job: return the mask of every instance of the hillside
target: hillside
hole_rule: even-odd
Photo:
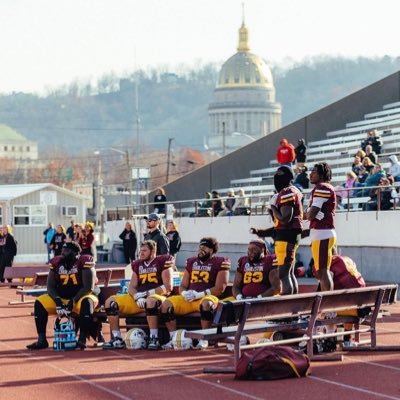
[[[8,125],[20,132],[29,139],[39,141],[39,150],[43,156],[48,156],[57,149],[62,149],[69,154],[111,146],[136,145],[137,132],[135,110],[135,86],[132,82],[133,78],[140,76],[138,90],[140,123],[139,134],[141,146],[166,149],[170,137],[175,138],[174,146],[202,149],[203,139],[208,130],[207,106],[212,97],[218,74],[218,66],[210,64],[195,70],[183,70],[179,73],[157,71],[140,71],[133,77],[128,77],[120,82],[120,78],[111,74],[103,77],[95,87],[74,82],[43,97],[34,94],[16,93],[9,95],[0,95],[0,122]],[[400,69],[400,58],[385,57],[377,59],[314,58],[287,68],[277,66],[273,70],[278,101],[283,105],[283,123],[286,124],[337,100],[395,71]]]

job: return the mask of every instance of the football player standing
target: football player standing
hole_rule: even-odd
[[[332,176],[331,169],[326,162],[315,164],[310,174],[310,182],[315,185],[311,193],[310,207],[307,210],[306,217],[310,222],[310,228],[311,248],[315,266],[315,270],[319,272],[321,288],[324,291],[328,291],[333,290],[334,286],[331,274],[329,272],[332,260],[332,250],[336,243],[335,219],[336,199],[335,189],[330,183]]]
[[[279,166],[274,176],[274,184],[277,194],[270,199],[270,207],[274,223],[274,249],[276,258],[275,264],[278,268],[280,278],[282,286],[281,294],[285,295],[298,293],[298,285],[294,274],[295,254],[298,248],[302,233],[303,217],[302,194],[293,184],[294,175],[291,167],[287,166]]]

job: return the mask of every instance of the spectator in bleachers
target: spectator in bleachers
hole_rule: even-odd
[[[374,130],[369,131],[366,138],[361,144],[361,148],[365,151],[367,145],[371,145],[374,152],[379,155],[381,152],[382,145],[382,141],[376,129],[372,129]]]
[[[212,206],[213,216],[217,216],[224,208],[224,205],[222,200],[220,197],[218,192],[214,190],[213,192],[212,190]]]
[[[351,198],[353,195],[353,191],[351,190],[355,185],[357,177],[355,173],[352,171],[348,171],[346,174],[346,178],[345,182],[341,185],[336,187],[335,190],[337,196],[341,201],[338,200],[338,204],[341,203],[339,202],[344,203],[344,207],[348,206],[345,204],[347,198]]]
[[[345,182],[341,185],[340,184],[339,188],[346,189],[352,189],[355,185],[355,184],[357,177],[353,171],[347,171],[346,174],[346,178]],[[343,198],[351,197],[352,195],[352,191],[350,190],[342,190],[343,194],[340,196]],[[336,193],[338,192],[336,189]]]
[[[156,194],[154,197],[154,213],[159,214],[165,214],[166,212],[166,203],[167,199],[165,194],[165,190],[163,188],[159,187],[160,188],[157,188]]]
[[[369,175],[364,166],[360,166],[356,181],[354,187],[358,188],[363,187],[365,186],[365,182]],[[355,195],[358,197],[360,197],[362,192],[362,190],[357,190],[359,191],[355,191]]]
[[[243,189],[241,187],[237,192],[236,201],[234,207],[234,215],[250,215],[250,211],[249,200],[246,196],[245,198],[245,193]]]
[[[223,210],[219,212],[218,216],[232,216],[234,212],[234,208],[236,200],[234,191],[233,189],[229,189],[227,192],[227,198],[224,203],[225,205],[224,209]]]
[[[386,173],[385,172],[382,168],[380,164],[376,164],[373,169],[371,174],[369,175],[365,181],[365,185],[364,185],[367,189],[362,190],[358,195],[360,197],[370,196],[370,192],[369,194],[370,189],[369,188],[374,186],[378,186],[379,182],[380,182],[381,178],[386,177]]]
[[[300,189],[302,190],[304,189],[308,189],[309,187],[309,183],[308,170],[307,166],[297,167],[296,172],[298,173],[294,181],[294,185]]]
[[[359,171],[362,166],[361,158],[360,157],[356,155],[354,158],[352,166],[352,170],[357,176],[359,172]]]
[[[361,162],[365,157],[365,152],[361,149],[360,149],[358,150],[357,151],[354,156],[356,156],[360,157]]]
[[[388,174],[392,176],[395,182],[399,182],[400,180],[400,163],[396,155],[391,155],[389,158],[390,164],[391,164],[388,171]]]
[[[295,149],[296,160],[297,164],[297,168],[304,166],[304,165],[306,161],[307,153],[306,155],[307,150],[307,146],[305,144],[305,140],[303,139],[299,139],[298,142],[298,144]]]
[[[286,138],[280,140],[280,145],[277,151],[276,158],[277,162],[281,165],[287,165],[287,166],[291,167],[296,157],[295,152],[294,146],[290,143],[288,141]]]
[[[368,173],[371,174],[373,172],[374,166],[374,165],[369,157],[364,157],[363,161],[362,159],[362,164],[365,168]]]
[[[373,151],[373,149],[371,145],[367,145],[365,149],[366,155],[366,157],[370,158],[373,164],[376,164],[378,162],[378,158],[377,154]]]
[[[388,178],[385,176],[379,180],[378,184],[379,188],[374,188],[370,190],[369,194],[371,198],[366,204],[365,210],[369,211],[376,210],[378,209],[378,196],[380,197],[380,201],[379,210],[388,210],[393,207],[393,203],[391,202],[392,198],[392,184]]]
[[[212,196],[211,192],[206,192],[205,195],[205,200],[199,204],[199,207],[197,211],[197,215],[194,214],[193,216],[203,217],[210,216],[211,216],[212,212],[212,202],[211,200]]]

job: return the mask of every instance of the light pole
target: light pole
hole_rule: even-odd
[[[132,176],[130,162],[129,154],[129,150],[124,150],[124,151],[114,148],[111,147],[110,150],[120,153],[120,154],[124,154],[126,158],[127,174],[127,182],[129,194],[129,205],[131,205],[132,201]]]
[[[97,179],[96,202],[96,227],[100,227],[100,244],[103,244],[104,240],[104,227],[103,204],[103,190],[102,183],[103,185],[101,174],[102,176],[102,163],[100,153],[100,151],[95,151],[94,153],[98,158],[97,175]]]
[[[173,140],[174,140],[173,138],[169,138],[168,141],[167,162],[166,181],[167,184],[169,181],[170,166],[171,150],[171,145]]]

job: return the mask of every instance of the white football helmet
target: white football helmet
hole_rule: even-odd
[[[186,334],[186,329],[178,329],[174,334],[171,340],[172,340],[173,348],[178,351],[181,350],[188,350],[192,348],[193,346],[193,342],[191,338],[186,337],[185,332]]]
[[[126,333],[125,340],[126,347],[129,349],[137,350],[138,349],[145,349],[147,346],[147,335],[144,330],[143,330],[139,328],[135,328],[131,329]]]

